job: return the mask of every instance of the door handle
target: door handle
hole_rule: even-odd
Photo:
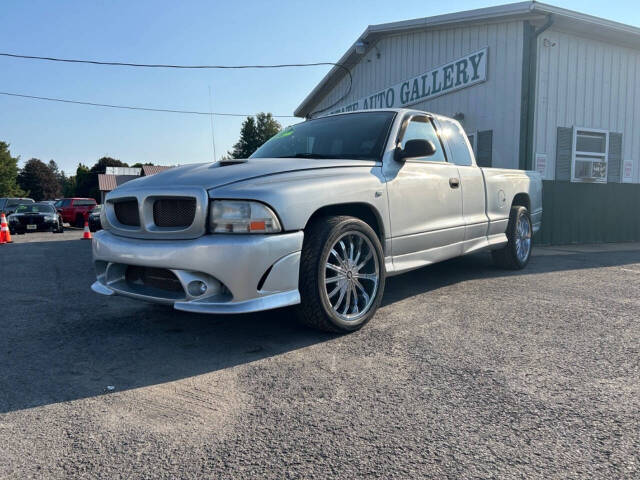
[[[449,179],[449,184],[451,188],[458,188],[460,184],[460,182],[459,178],[457,178],[453,177]]]

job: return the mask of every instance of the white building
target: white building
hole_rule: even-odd
[[[369,26],[337,63],[347,68],[334,67],[295,110],[296,116],[311,117],[347,110],[406,106],[451,116],[461,121],[471,141],[480,166],[537,169],[545,180],[545,213],[542,242],[640,240],[640,123],[640,29],[614,22],[536,2],[518,3],[426,18]],[[620,218],[633,218],[631,226],[612,223],[612,204]]]
[[[106,167],[105,174],[98,174],[98,187],[101,193],[101,202],[103,205],[106,194],[121,185],[131,180],[137,179],[141,176],[149,176],[174,167],[169,166],[143,165],[142,168],[124,167]]]

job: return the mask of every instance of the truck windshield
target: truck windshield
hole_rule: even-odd
[[[395,114],[394,112],[363,112],[319,118],[307,121],[286,128],[270,139],[253,154],[250,158],[296,158],[353,159],[376,160],[381,158],[389,130]]]
[[[49,205],[39,204],[30,204],[26,205],[21,205],[16,208],[15,213],[54,213],[53,207]]]

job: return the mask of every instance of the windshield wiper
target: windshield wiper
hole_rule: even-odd
[[[370,160],[374,160],[370,157],[351,154],[335,155],[331,155],[311,153],[295,153],[297,154],[274,157],[275,158],[294,158],[317,159],[349,159]]]
[[[329,156],[311,153],[295,153],[297,154],[274,157],[277,158],[299,158],[318,159],[335,158],[339,158],[334,156]]]

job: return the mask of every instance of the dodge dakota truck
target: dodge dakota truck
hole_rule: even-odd
[[[322,330],[345,332],[356,330],[373,318],[382,298],[386,277],[480,250],[490,250],[496,264],[509,269],[524,269],[531,257],[532,235],[542,224],[542,182],[537,172],[478,167],[465,132],[456,120],[416,110],[395,109],[352,112],[313,119],[288,127],[269,140],[249,158],[188,165],[128,182],[107,194],[101,214],[102,231],[95,233],[92,247],[97,279],[92,286],[94,292],[168,304],[181,311],[223,314],[249,312],[291,306],[300,321]]]

